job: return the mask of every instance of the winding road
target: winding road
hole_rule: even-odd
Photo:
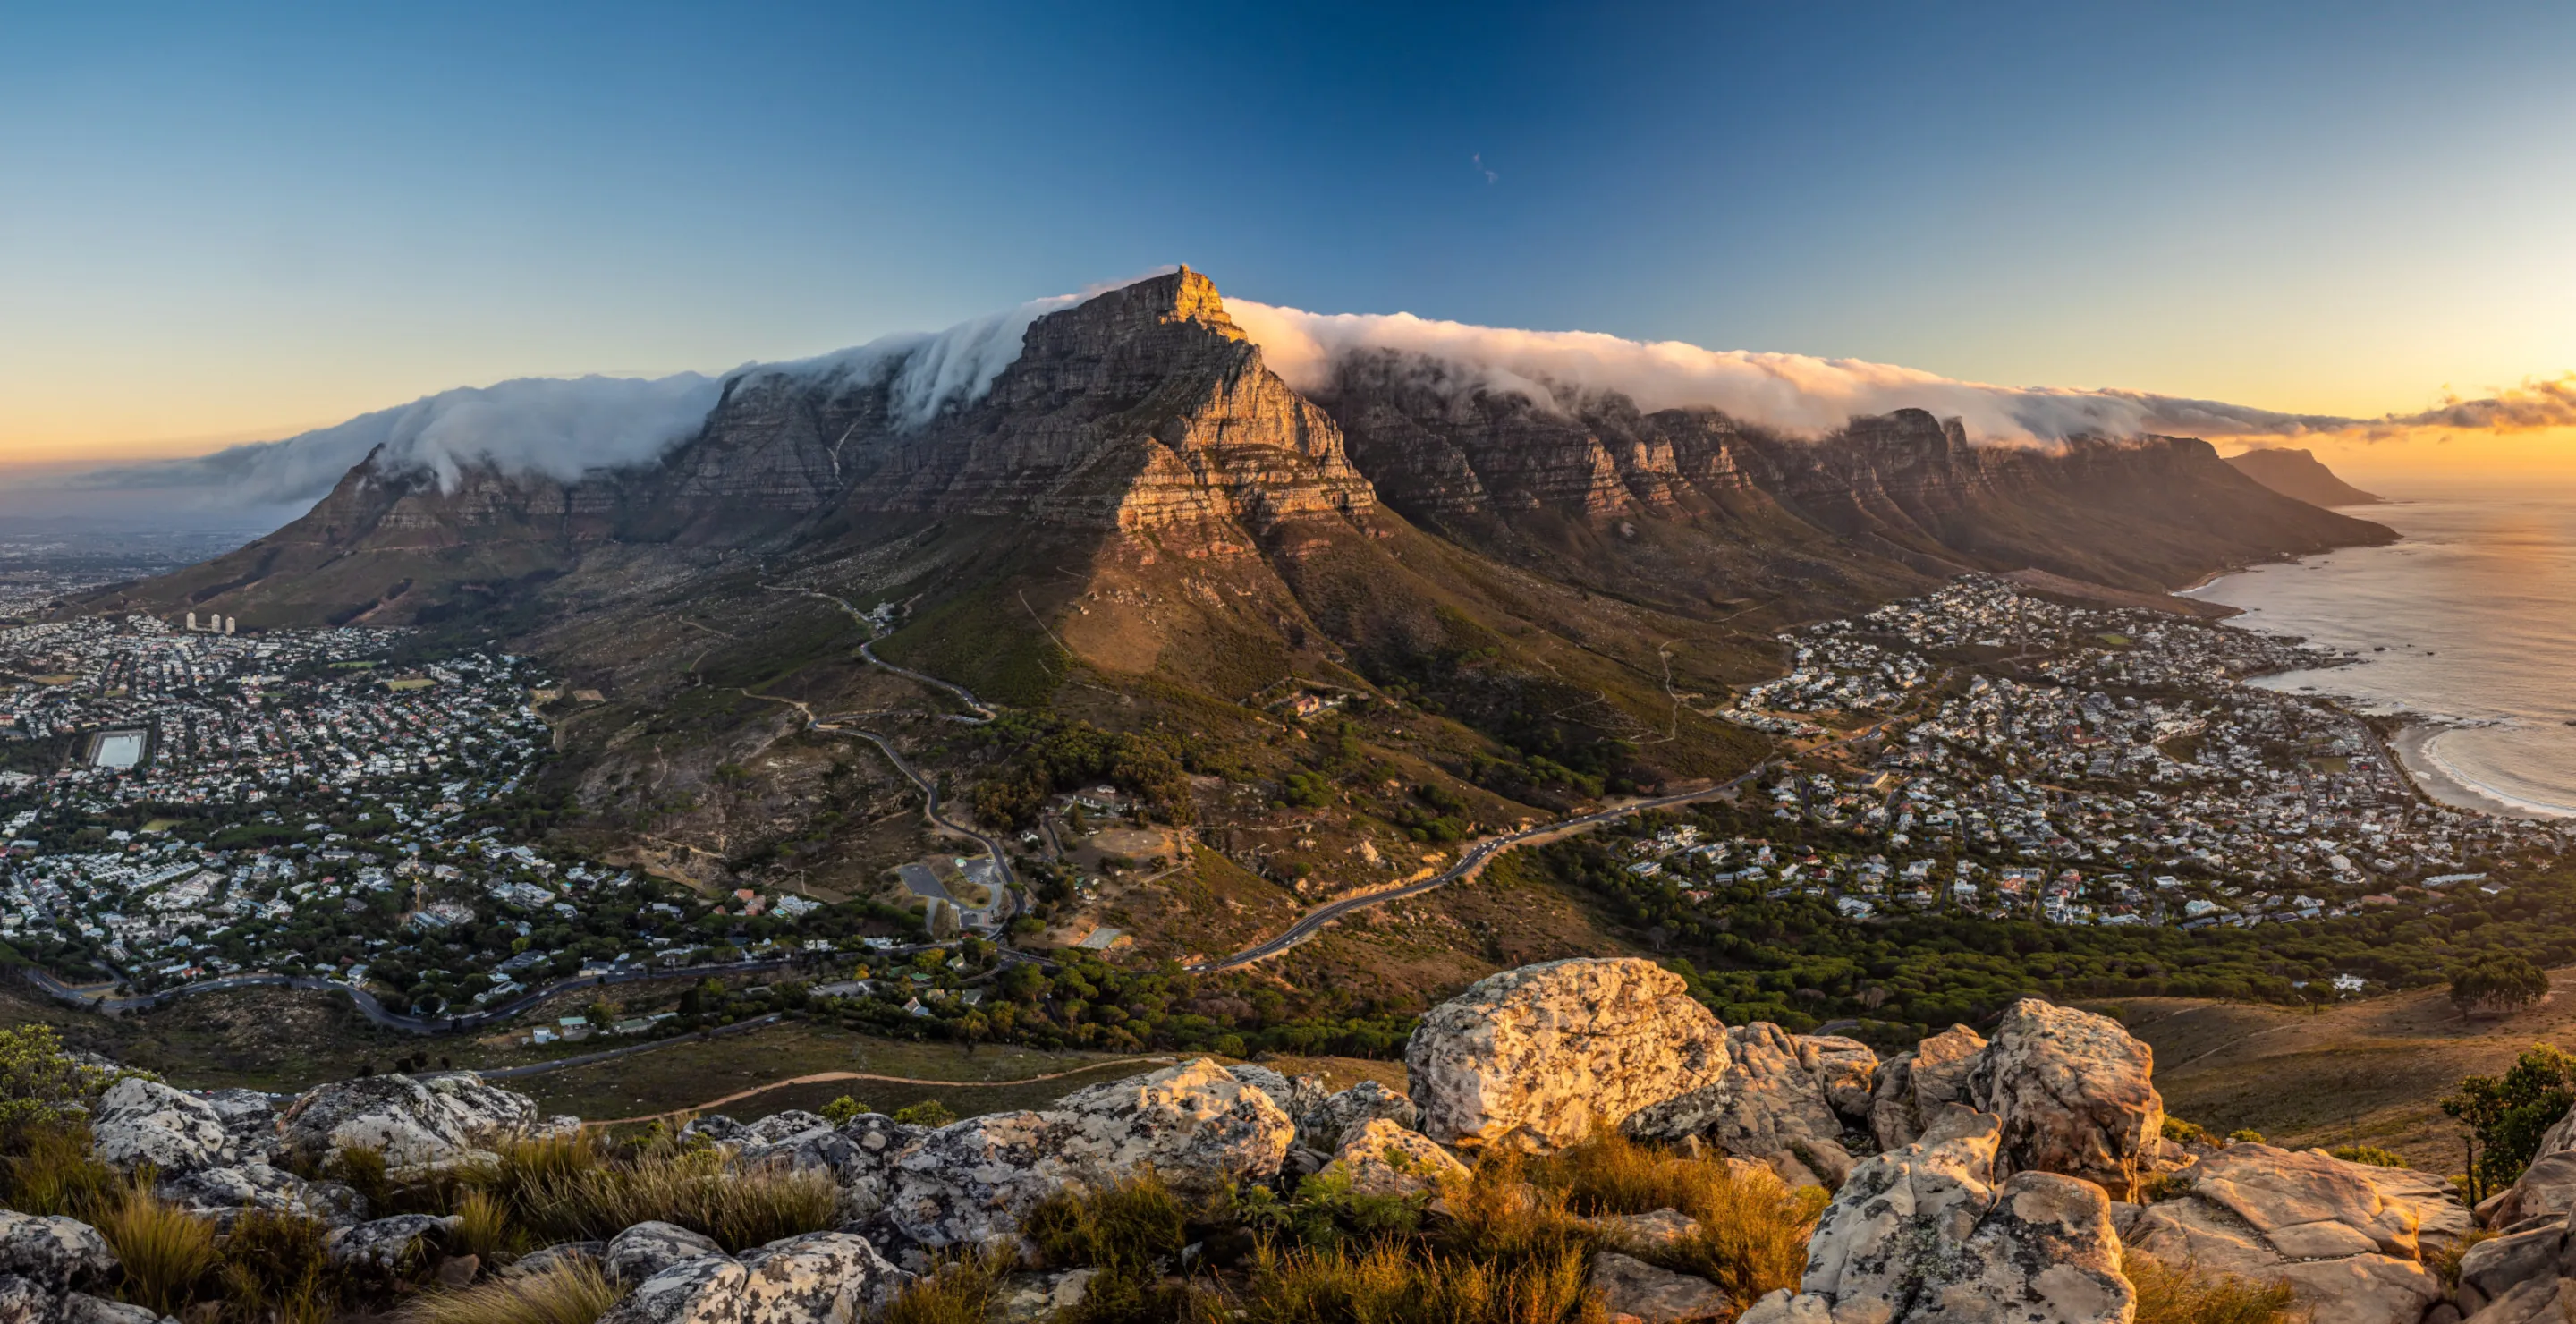
[[[1193,973],[1210,973],[1243,967],[1278,955],[1311,938],[1335,920],[1364,909],[1424,894],[1446,884],[1474,876],[1500,854],[1524,845],[1539,844],[1629,816],[1718,796],[1751,782],[1782,761],[1778,755],[1766,759],[1731,780],[1694,791],[1636,801],[1474,842],[1450,869],[1417,882],[1335,900],[1312,909],[1277,936],[1224,958],[1187,967]],[[1873,737],[1902,717],[1892,716],[1848,735],[1795,752],[1797,758]]]

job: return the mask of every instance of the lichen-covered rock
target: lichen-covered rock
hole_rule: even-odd
[[[405,1214],[376,1219],[333,1231],[325,1238],[325,1249],[332,1263],[353,1276],[387,1282],[404,1274],[447,1247],[460,1221],[454,1216],[442,1217],[424,1214]]]
[[[39,1283],[19,1275],[0,1273],[0,1324],[50,1324],[58,1307],[58,1297]]]
[[[685,1261],[724,1253],[716,1241],[700,1233],[667,1222],[649,1221],[625,1228],[607,1243],[600,1256],[604,1272],[622,1282],[639,1283]]]
[[[542,1273],[581,1264],[603,1264],[607,1249],[607,1243],[596,1241],[579,1241],[554,1244],[518,1258],[501,1271],[503,1276],[516,1277]]]
[[[1076,1092],[1050,1110],[993,1114],[961,1121],[925,1135],[895,1158],[884,1215],[904,1237],[930,1248],[982,1244],[1014,1235],[1024,1215],[1049,1194],[1076,1183],[1109,1184],[1149,1170],[1188,1197],[1213,1196],[1232,1183],[1266,1179],[1277,1172],[1293,1139],[1294,1125],[1265,1092],[1244,1084],[1208,1058]]]
[[[1936,1113],[1918,1142],[1859,1163],[1818,1222],[1799,1292],[1767,1296],[1744,1314],[1741,1324],[1816,1324],[1865,1320],[1877,1324],[1942,1324],[2010,1320],[2018,1324],[2128,1324],[2135,1294],[2119,1271],[2120,1241],[2110,1222],[2110,1203],[2097,1185],[2051,1174],[2022,1173],[1991,1185],[2001,1120],[1952,1105]]]
[[[1296,1133],[1289,1115],[1262,1090],[1246,1086],[1211,1059],[1199,1059],[1159,1071],[1083,1089],[1061,1098],[1052,1111],[1073,1116],[1077,1133],[1068,1143],[1067,1157],[1085,1171],[1113,1180],[1150,1168],[1183,1196],[1215,1196],[1236,1182],[1266,1179],[1276,1173]]]
[[[538,1121],[537,1105],[527,1096],[486,1084],[473,1073],[455,1073],[422,1080],[400,1075],[369,1077],[323,1084],[299,1097],[281,1117],[287,1144],[309,1159],[320,1160],[345,1148],[362,1147],[380,1150],[392,1167],[442,1166],[480,1156],[503,1139],[529,1134]]]
[[[851,1324],[882,1309],[914,1277],[886,1261],[865,1238],[837,1232],[816,1232],[771,1243],[740,1257],[746,1272],[739,1324]]]
[[[650,1277],[601,1316],[597,1324],[742,1324],[745,1290],[750,1274],[743,1264],[727,1256],[711,1256],[684,1261]]]
[[[1870,1047],[1858,1041],[1840,1036],[1796,1036],[1794,1040],[1799,1061],[1816,1080],[1833,1111],[1848,1120],[1865,1121],[1869,1114],[1878,1057]]]
[[[701,1136],[712,1142],[725,1143],[735,1140],[748,1128],[743,1124],[723,1114],[709,1114],[691,1120],[681,1128],[681,1134]]]
[[[2189,1192],[2148,1206],[2134,1219],[2127,1242],[2133,1250],[2165,1261],[2257,1281],[2275,1279],[2291,1282],[2322,1319],[2414,1323],[2443,1293],[2442,1280],[2419,1263],[2428,1241],[2437,1249],[2457,1245],[2468,1217],[2437,1180],[2422,1174],[2346,1162],[2314,1150],[2296,1153],[2261,1144],[2239,1143],[2205,1156],[2183,1174]]]
[[[1784,1155],[1814,1178],[1839,1182],[1850,1162],[1841,1145],[1842,1124],[1817,1077],[1804,1060],[1796,1040],[1774,1024],[1758,1023],[1727,1029],[1724,1038],[1730,1067],[1719,1084],[1637,1110],[1621,1125],[1630,1135],[1672,1143],[1694,1136],[1716,1143],[1726,1154],[1771,1162]]]
[[[1445,1184],[1468,1177],[1469,1169],[1449,1152],[1426,1137],[1383,1119],[1371,1119],[1350,1132],[1331,1162],[1317,1176],[1345,1180],[1356,1194],[1375,1196],[1437,1195]]]
[[[120,1264],[106,1240],[94,1228],[68,1217],[35,1215],[0,1208],[0,1274],[28,1280],[55,1297],[72,1289],[111,1282]]]
[[[997,1324],[1041,1324],[1079,1307],[1088,1293],[1088,1287],[1099,1271],[1093,1267],[1046,1274],[1013,1275],[1000,1285],[989,1317]]]
[[[1589,1282],[1613,1324],[1682,1324],[1686,1321],[1721,1319],[1733,1311],[1733,1300],[1707,1279],[1671,1272],[1618,1252],[1596,1252],[1590,1263]]]
[[[1298,1145],[1328,1154],[1339,1149],[1348,1132],[1371,1120],[1384,1119],[1409,1130],[1419,1128],[1419,1110],[1409,1097],[1375,1080],[1363,1080],[1349,1089],[1325,1097],[1298,1117]]]
[[[809,1132],[834,1130],[833,1124],[817,1114],[801,1110],[783,1110],[744,1127],[735,1135],[728,1138],[730,1142],[746,1148],[754,1148],[774,1144]]]
[[[279,1104],[276,1098],[256,1090],[236,1088],[213,1091],[203,1096],[203,1101],[215,1111],[232,1140],[234,1151],[245,1158],[267,1159],[281,1141],[277,1127]]]
[[[130,1076],[116,1082],[100,1098],[90,1120],[94,1149],[99,1160],[127,1174],[146,1164],[168,1174],[224,1165],[232,1159],[232,1138],[221,1113],[205,1101],[155,1081]]]
[[[310,1218],[335,1229],[362,1222],[367,1212],[363,1198],[353,1189],[340,1183],[310,1181],[264,1162],[252,1161],[229,1167],[205,1168],[161,1178],[155,1193],[189,1213],[213,1220],[225,1232],[244,1214],[256,1210]]]
[[[2499,1229],[2510,1228],[2535,1218],[2565,1218],[2576,1206],[2576,1151],[2562,1150],[2536,1159],[2486,1214],[2491,1225]]]
[[[2106,1017],[2025,997],[2006,1010],[1991,1040],[1967,1070],[1967,1102],[2003,1119],[2003,1145],[1996,1164],[1999,1176],[2022,1171],[2052,1172],[2095,1181],[2120,1200],[2132,1199],[2141,1175],[2141,1165],[2160,1136],[2164,1115],[2161,1097],[2151,1082],[2152,1050]],[[1925,1087],[1924,1057],[1918,1054],[1913,1073],[1918,1096]]]
[[[63,1298],[54,1315],[53,1324],[162,1324],[169,1319],[146,1307],[74,1291]]]
[[[1596,1118],[1616,1126],[1641,1109],[1722,1084],[1729,1068],[1725,1026],[1686,993],[1681,977],[1641,959],[1574,959],[1529,966],[1490,976],[1425,1014],[1406,1046],[1406,1065],[1423,1132],[1435,1140],[1464,1148],[1509,1142],[1551,1148],[1582,1140]]]
[[[1321,1080],[1310,1076],[1289,1076],[1272,1068],[1255,1064],[1239,1064],[1225,1069],[1238,1080],[1261,1090],[1294,1120],[1300,1118],[1321,1103],[1332,1094]]]
[[[1868,1120],[1881,1149],[1895,1149],[1911,1143],[1923,1132],[1926,1121],[1945,1104],[1968,1102],[1968,1078],[1987,1046],[1987,1041],[1965,1026],[1955,1025],[1948,1030],[1921,1041],[1914,1050],[1884,1062],[1874,1076]]]

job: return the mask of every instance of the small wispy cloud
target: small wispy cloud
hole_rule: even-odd
[[[1499,176],[1497,172],[1484,166],[1481,157],[1481,153],[1471,153],[1471,163],[1483,176],[1487,185],[1492,185],[1498,182]]]

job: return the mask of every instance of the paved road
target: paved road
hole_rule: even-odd
[[[1213,972],[1241,967],[1275,956],[1310,938],[1331,922],[1356,911],[1423,894],[1458,879],[1472,877],[1496,856],[1515,848],[1638,814],[1721,795],[1756,779],[1781,761],[1775,755],[1727,782],[1694,791],[1642,800],[1474,842],[1451,869],[1411,884],[1329,902],[1307,913],[1278,936],[1222,959],[1188,967],[1194,972]],[[1797,752],[1801,756],[1852,743],[1874,736],[1899,718],[1892,717],[1844,736]]]

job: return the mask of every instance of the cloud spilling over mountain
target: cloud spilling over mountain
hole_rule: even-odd
[[[451,390],[283,440],[234,446],[201,457],[102,469],[74,476],[69,486],[171,492],[200,503],[243,507],[310,504],[373,451],[386,472],[431,474],[451,490],[464,470],[482,465],[569,481],[587,472],[648,462],[697,433],[730,379],[767,374],[810,376],[853,386],[890,385],[898,417],[915,425],[950,407],[978,400],[1019,353],[1023,334],[1034,319],[1100,292],[1038,299],[934,333],[901,333],[813,359],[747,366],[719,378],[688,372],[665,377],[526,378]]]
[[[2047,442],[2075,435],[2287,436],[2364,427],[2368,422],[2334,416],[2289,414],[2221,402],[2117,390],[2009,387],[1953,379],[1897,365],[1789,354],[1710,350],[1678,341],[1641,342],[1600,333],[1526,331],[1420,318],[1410,314],[1321,314],[1230,299],[1231,314],[1263,348],[1269,365],[1302,391],[1329,392],[1336,363],[1356,354],[1390,354],[1418,365],[1427,380],[1464,395],[1479,390],[1523,392],[1538,402],[1571,408],[1588,396],[1620,392],[1645,409],[1711,406],[1741,420],[1793,432],[1819,433],[1842,425],[1849,417],[1910,407],[1962,418],[1971,437],[1984,441]]]
[[[1426,382],[1464,397],[1479,390],[1522,392],[1541,404],[1570,409],[1589,397],[1619,392],[1643,408],[1712,407],[1746,422],[1797,434],[1823,434],[1853,417],[1911,407],[1962,420],[1973,440],[2040,445],[2077,435],[2128,436],[2149,433],[2240,439],[2395,435],[2422,429],[2512,430],[2576,425],[2576,373],[2478,399],[2450,398],[2425,412],[2372,419],[2297,413],[2131,390],[2000,386],[1863,360],[1703,348],[1678,341],[1643,342],[1595,332],[1515,330],[1395,314],[1323,314],[1236,298],[1226,307],[1283,378],[1300,390],[1329,397],[1337,364],[1357,355],[1390,355],[1420,372]],[[1129,282],[1121,281],[1027,303],[932,333],[903,333],[811,359],[747,366],[718,378],[690,372],[662,378],[532,378],[452,390],[281,441],[241,445],[192,459],[102,469],[68,480],[69,487],[173,493],[199,506],[239,508],[308,504],[374,450],[387,469],[435,474],[445,485],[476,464],[569,480],[585,472],[648,462],[697,433],[730,380],[767,374],[806,376],[854,387],[889,387],[897,418],[913,426],[982,397],[1017,356],[1031,321]]]

